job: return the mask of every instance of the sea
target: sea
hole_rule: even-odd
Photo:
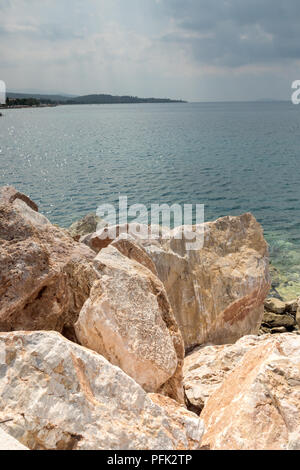
[[[50,221],[65,227],[103,204],[118,204],[119,196],[128,196],[128,204],[145,204],[149,209],[152,204],[204,204],[206,222],[227,215],[237,215],[251,211],[263,227],[270,247],[271,262],[276,270],[277,290],[282,298],[291,299],[300,295],[300,107],[288,102],[226,102],[220,103],[189,103],[57,106],[53,108],[18,109],[4,110],[0,122],[0,185],[12,185],[32,198]]]

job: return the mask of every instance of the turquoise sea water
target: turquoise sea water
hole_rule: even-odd
[[[299,178],[300,148],[300,108],[289,103],[232,103],[65,106],[54,108],[9,110],[3,111],[4,117],[0,118],[0,185],[9,184],[30,195],[39,205],[41,210],[52,222],[66,226],[103,203],[116,203],[120,194],[129,196],[129,203],[142,203],[148,206],[152,203],[204,203],[206,220],[211,220],[224,215],[235,215],[251,211],[262,224],[271,248],[272,261],[284,272],[286,287],[300,294],[300,214],[300,187]]]

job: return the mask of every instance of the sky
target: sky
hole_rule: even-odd
[[[294,0],[0,0],[0,80],[5,80],[8,90],[34,90],[44,92],[63,92],[73,94],[108,93],[122,95],[126,94],[144,97],[164,97],[185,99],[191,101],[224,101],[268,99],[290,99],[292,81],[300,79],[300,0]]]

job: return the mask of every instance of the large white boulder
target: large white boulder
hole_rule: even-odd
[[[204,438],[204,445],[216,450],[300,450],[300,337],[295,334],[280,334],[282,335],[264,336],[262,341],[252,347],[207,401],[201,416],[205,423],[206,431]]]
[[[193,352],[187,355],[184,361],[183,374],[184,388],[188,407],[197,413],[200,414],[209,397],[219,388],[227,377],[244,357],[247,352],[254,347],[266,341],[266,336],[245,336],[234,344],[224,345],[213,345],[196,348]]]
[[[81,344],[101,354],[128,374],[148,392],[159,392],[164,393],[183,403],[182,368],[184,353],[183,342],[163,285],[159,279],[146,267],[134,259],[130,259],[119,251],[115,246],[109,246],[99,253],[94,262],[99,278],[94,284],[89,297],[82,309],[75,327],[77,338]],[[141,251],[144,260],[148,258],[147,254]],[[141,255],[138,251],[141,262]]]
[[[88,296],[92,285],[97,276],[92,264],[94,252],[84,245],[77,243],[63,230],[53,225],[41,214],[34,210],[35,205],[27,197],[22,195],[11,188],[3,188],[0,194],[0,331],[23,330],[56,330],[72,337],[73,333],[73,325],[77,319],[81,308]]]
[[[191,227],[179,240],[177,235],[183,232],[182,226],[171,232],[170,238],[166,240],[162,238],[152,244],[151,240],[144,243],[146,249],[155,264],[159,277],[165,285],[166,291],[184,339],[186,350],[205,343],[222,344],[233,343],[245,335],[258,334],[264,310],[264,301],[270,288],[268,247],[263,235],[263,229],[251,214],[245,214],[239,217],[227,217],[199,226]],[[197,235],[198,243],[192,243],[194,249],[190,250],[191,244],[189,237],[194,231]],[[203,247],[200,243],[203,235]]]
[[[165,403],[155,404],[143,389],[121,370],[96,353],[71,342],[55,332],[14,332],[0,334],[0,421],[8,421],[2,425],[2,429],[30,449],[87,450],[153,450],[200,449],[204,423],[193,414],[175,404]]]

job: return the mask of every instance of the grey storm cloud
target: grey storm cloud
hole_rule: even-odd
[[[9,89],[65,90],[77,94],[100,92],[176,98],[180,97],[190,100],[234,100],[273,97],[285,99],[290,97],[291,83],[299,78],[300,52],[300,0],[43,0],[0,0],[0,78],[6,82]]]
[[[169,42],[179,42],[191,48],[194,56],[198,61],[214,65],[236,67],[247,64],[264,63],[300,59],[300,30],[299,26],[300,10],[300,0],[164,0],[160,4],[164,14],[175,20],[177,27],[177,32],[165,35],[163,40]]]

